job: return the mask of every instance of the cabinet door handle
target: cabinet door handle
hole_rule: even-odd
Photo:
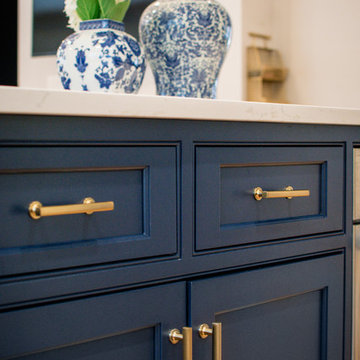
[[[212,329],[206,324],[204,324],[200,325],[199,330],[199,336],[203,339],[207,338],[209,334],[210,335],[213,335],[213,340],[212,344],[213,350],[213,360],[221,360],[222,358],[222,323],[218,323],[214,322],[215,323],[212,323],[213,328]]]
[[[192,328],[190,327],[183,327],[182,329],[182,333],[177,329],[172,329],[169,333],[169,339],[172,344],[176,344],[180,341],[183,341],[183,360],[192,360]]]
[[[90,215],[94,212],[111,211],[114,209],[114,202],[111,201],[107,202],[100,202],[96,203],[94,199],[89,197],[84,199],[82,204],[77,204],[54,206],[48,206],[44,207],[40,202],[36,201],[30,203],[28,210],[31,218],[36,220],[46,216],[54,216],[85,213]]]
[[[310,190],[294,190],[292,186],[287,186],[284,190],[280,191],[265,191],[260,187],[256,187],[253,192],[254,198],[258,201],[269,198],[282,198],[291,199],[294,197],[306,197],[310,196]]]

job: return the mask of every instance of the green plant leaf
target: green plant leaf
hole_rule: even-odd
[[[98,0],[99,2],[101,12],[101,16],[102,18],[106,18],[117,21],[123,21],[123,20],[128,9],[130,4],[130,0],[126,0],[118,3],[116,4],[115,0]]]
[[[130,0],[126,0],[117,4],[116,4],[112,11],[110,15],[111,17],[111,19],[119,21],[123,21],[123,20],[130,5]]]
[[[98,1],[99,0],[77,0],[77,12],[79,16],[82,20],[87,20],[96,19],[100,17],[100,7]]]
[[[109,14],[115,5],[115,0],[98,0],[101,12],[101,18],[108,18]]]

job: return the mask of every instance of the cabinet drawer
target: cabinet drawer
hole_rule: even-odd
[[[56,146],[4,147],[0,148],[0,186],[2,194],[2,202],[0,212],[1,239],[0,250],[0,269],[2,275],[30,272],[148,258],[176,254],[177,250],[177,198],[178,150],[176,144],[153,146]],[[98,202],[114,201],[114,210],[94,213],[90,215],[82,214],[43,217],[35,221],[29,216],[28,207],[31,202],[38,201],[45,207],[80,203],[85,197],[91,197]]]
[[[344,149],[341,145],[327,146],[211,146],[199,145],[195,147],[196,155],[195,184],[196,188],[195,204],[196,212],[196,250],[202,250],[249,244],[343,230],[344,194]],[[284,189],[290,185],[296,190],[307,190],[310,194],[301,194],[307,196],[288,198],[264,198],[257,201],[254,196],[254,189],[260,187],[265,191],[278,191]]]

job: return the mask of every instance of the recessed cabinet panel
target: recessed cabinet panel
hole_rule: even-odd
[[[171,344],[168,338],[169,331],[174,328],[180,329],[185,326],[186,318],[186,288],[184,283],[154,287],[146,289],[129,291],[110,295],[104,295],[86,299],[67,301],[62,303],[9,312],[0,314],[0,327],[4,330],[0,339],[0,359],[38,360],[83,359],[103,360],[116,359],[139,360],[170,359],[178,360],[182,359],[182,348],[181,343],[175,346]]]
[[[321,305],[324,294],[322,291],[315,291],[274,301],[266,302],[241,309],[217,315],[214,321],[223,323],[223,357],[231,360],[234,352],[242,355],[237,359],[253,360],[263,358],[270,360],[277,360],[280,355],[282,359],[304,360],[320,360],[321,348],[323,339],[321,317]],[[236,341],[232,342],[227,339],[233,339],[236,332]],[[307,344],[304,347],[298,344]]]
[[[320,164],[283,165],[279,166],[274,165],[240,166],[227,166],[220,168],[220,225],[223,230],[236,226],[244,226],[256,223],[260,225],[270,221],[282,221],[290,219],[305,219],[311,217],[325,215],[325,203],[323,194],[317,190],[324,180],[324,176],[326,171],[324,162]],[[261,185],[264,191],[285,189],[288,184],[293,184],[294,189],[308,189],[311,195],[292,199],[292,202],[285,198],[262,199],[256,202],[253,196],[249,196],[239,189],[252,189],[257,182]]]
[[[131,359],[154,360],[154,348],[156,328],[153,327],[127,332],[120,335],[114,335],[107,338],[96,340],[96,339],[79,344],[62,347],[58,349],[52,349],[24,356],[17,357],[14,359],[23,360],[45,360],[76,359],[84,359],[101,360],[105,359],[109,360],[124,359]]]
[[[335,360],[343,358],[343,313],[344,309],[343,296],[344,287],[343,278],[343,255],[336,256],[271,267],[203,280],[191,282],[191,303],[192,325],[196,330],[202,324],[222,323],[222,358],[229,360],[256,360],[260,359],[275,360],[281,359],[308,360],[318,360],[322,359]],[[194,343],[194,358],[210,359],[212,355],[212,336]]]
[[[196,250],[201,250],[268,241],[343,230],[344,150],[342,146],[216,146],[197,145],[196,150],[196,195],[195,199],[196,217]]]
[[[177,146],[80,146],[58,147],[54,146],[22,147],[1,147],[0,176],[0,187],[3,194],[0,216],[1,231],[0,240],[0,268],[3,275],[17,273],[30,272],[67,267],[146,258],[173,254],[177,253],[177,176],[178,172]],[[114,210],[105,209],[89,214],[84,212],[67,215],[60,215],[61,209],[72,210],[67,205],[82,205],[83,198],[92,197],[96,203],[113,203]],[[34,201],[40,202],[42,207],[40,219],[30,218],[28,207]],[[46,217],[50,208],[56,213]]]

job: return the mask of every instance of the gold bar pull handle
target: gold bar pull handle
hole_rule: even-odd
[[[287,186],[284,190],[280,191],[265,191],[260,187],[256,187],[253,192],[254,198],[258,201],[262,200],[264,197],[264,199],[275,198],[282,198],[291,199],[294,197],[306,197],[310,196],[310,190],[294,190],[292,186]]]
[[[40,202],[36,201],[30,203],[28,210],[31,218],[36,220],[42,217],[51,216],[56,216],[74,214],[79,214],[84,213],[89,215],[95,212],[111,211],[114,210],[114,202],[111,201],[107,202],[100,202],[96,203],[94,199],[89,197],[84,199],[82,204],[63,205],[57,206],[43,206]]]
[[[182,329],[182,333],[177,329],[172,329],[169,333],[169,340],[172,344],[176,344],[180,341],[183,341],[183,360],[192,360],[192,328],[190,327],[183,327]]]
[[[221,360],[222,358],[222,323],[217,323],[215,322],[211,324],[214,327],[210,328],[207,324],[204,324],[200,325],[199,330],[199,336],[203,339],[207,338],[209,334],[210,335],[213,335],[213,343],[212,341],[213,349],[213,360]]]

